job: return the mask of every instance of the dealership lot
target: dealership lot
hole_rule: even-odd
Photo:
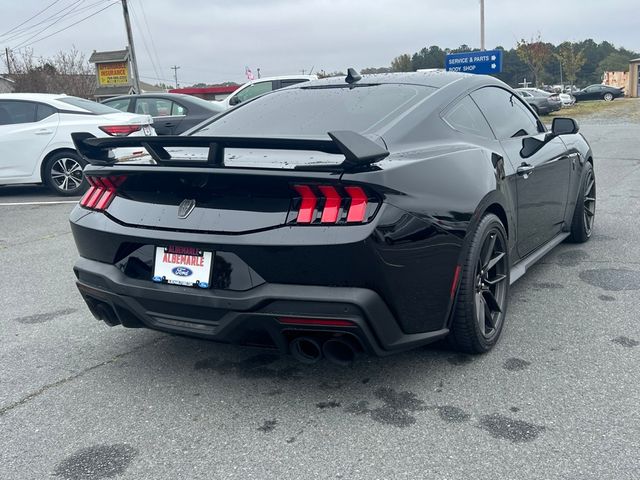
[[[0,478],[118,478],[127,479],[190,478],[347,478],[582,478],[635,478],[640,466],[640,388],[640,330],[637,309],[640,286],[640,226],[636,220],[640,204],[640,155],[637,149],[638,123],[592,117],[581,120],[582,130],[595,151],[598,203],[594,238],[584,245],[563,244],[546,257],[512,287],[507,325],[498,346],[487,355],[472,358],[432,346],[386,358],[363,358],[351,367],[341,368],[325,362],[309,367],[264,351],[215,344],[143,330],[110,329],[92,318],[75,288],[71,267],[77,255],[66,218],[73,205],[52,196],[40,187],[0,187],[2,330],[0,394]]]

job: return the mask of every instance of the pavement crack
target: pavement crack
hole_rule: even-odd
[[[24,405],[35,398],[36,398],[50,390],[57,387],[71,382],[101,367],[115,363],[119,359],[141,350],[147,347],[152,346],[166,339],[164,338],[160,338],[150,342],[146,343],[135,348],[129,351],[118,354],[107,360],[95,365],[90,366],[79,372],[49,384],[43,386],[37,390],[14,402],[0,408],[0,417],[20,406]]]

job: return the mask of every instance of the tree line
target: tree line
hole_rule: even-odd
[[[592,38],[577,42],[567,41],[557,45],[543,41],[539,35],[528,40],[521,39],[514,48],[509,49],[499,46],[495,48],[503,51],[503,71],[495,76],[515,88],[526,78],[528,82],[538,85],[547,84],[559,84],[562,76],[562,84],[573,84],[583,87],[590,84],[602,83],[604,71],[628,71],[629,60],[640,57],[639,53],[622,48],[618,48],[606,41],[597,44]],[[446,54],[479,51],[464,44],[453,50],[432,45],[412,54],[403,54],[394,58],[389,67],[371,68],[363,69],[360,73],[373,73],[415,71],[419,69],[444,68]]]

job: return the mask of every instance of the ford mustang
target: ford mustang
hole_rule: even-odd
[[[143,327],[224,342],[272,347],[310,364],[323,357],[337,363],[350,363],[360,351],[381,356],[446,338],[455,349],[471,353],[487,352],[496,344],[505,325],[509,288],[534,263],[562,241],[586,242],[592,234],[596,197],[592,151],[572,118],[555,118],[550,131],[514,91],[494,77],[446,72],[424,72],[361,76],[351,68],[347,76],[307,82],[256,97],[180,136],[101,138],[80,132],[73,134],[76,147],[88,164],[84,172],[91,186],[71,214],[71,226],[80,257],[74,267],[80,292],[94,316],[112,326]],[[121,147],[144,147],[150,156],[136,162],[119,162],[111,151]]]

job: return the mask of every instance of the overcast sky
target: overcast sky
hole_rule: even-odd
[[[350,65],[357,68],[388,66],[394,57],[403,53],[412,53],[430,44],[454,48],[462,44],[479,47],[479,0],[129,0],[133,23],[135,46],[142,79],[153,84],[159,78],[173,84],[173,65],[179,65],[178,79],[182,86],[202,82],[244,81],[244,65],[266,76],[323,70],[327,71],[344,70]],[[518,38],[530,38],[540,32],[544,40],[554,43],[591,38],[599,42],[604,40],[640,52],[639,0],[538,0],[532,3],[509,0],[485,0],[486,32],[487,49],[496,46],[513,47]],[[2,0],[2,15],[0,19],[0,46],[14,48],[30,45],[36,55],[48,56],[74,45],[88,56],[94,50],[116,50],[126,47],[126,37],[120,1],[113,0]],[[107,6],[105,10],[61,32],[56,32]],[[49,8],[16,30],[9,31],[47,7]],[[49,24],[47,29],[29,39]],[[53,33],[48,39],[37,40]]]

